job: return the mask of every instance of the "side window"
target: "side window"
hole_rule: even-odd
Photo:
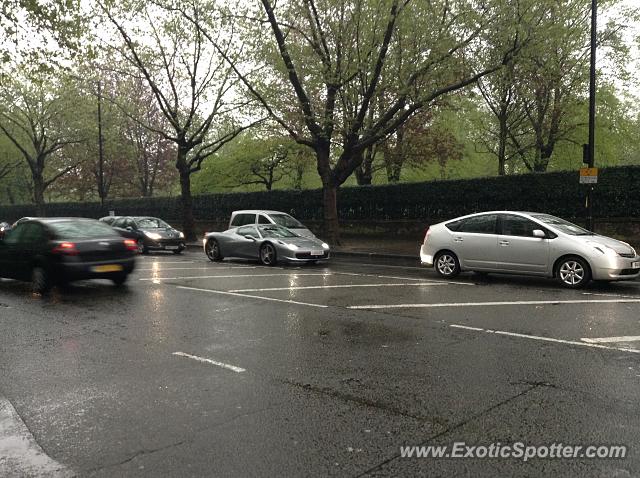
[[[245,213],[243,214],[239,214],[235,216],[231,224],[231,226],[235,227],[244,226],[250,224],[255,224],[255,214],[249,214]]]
[[[27,244],[29,245],[38,244],[44,241],[45,237],[44,231],[40,225],[33,223],[27,223],[19,226],[14,232],[19,234],[11,234],[7,242],[11,243],[13,239],[13,243]]]
[[[464,221],[460,220],[458,220],[446,224],[445,226],[450,230],[455,232],[459,231],[460,227]]]
[[[125,227],[125,218],[120,218],[116,220],[112,223],[113,228],[114,227],[123,228]]]
[[[20,240],[23,233],[27,224],[20,224],[6,233],[4,241],[7,244],[17,244]]]
[[[475,216],[464,220],[458,229],[458,232],[473,233],[492,234],[496,234],[496,229],[497,215],[493,214],[477,216]]]
[[[260,214],[258,218],[258,224],[261,224],[268,225],[272,224],[270,220],[265,216],[261,214]]]
[[[244,236],[248,236],[253,237],[257,239],[260,237],[258,233],[257,228],[252,226],[247,226],[243,227],[239,227],[237,234]]]
[[[139,228],[137,228],[134,220],[130,218],[128,218],[125,223],[125,229],[126,227],[130,227],[134,230],[136,230]]]
[[[533,237],[533,230],[538,229],[542,229],[539,225],[521,216],[509,215],[501,215],[501,234],[510,236]]]

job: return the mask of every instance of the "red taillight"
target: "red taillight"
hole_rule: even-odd
[[[431,234],[431,232],[430,228],[428,228],[425,235],[424,242],[425,243],[426,243],[428,239],[430,234]]]
[[[136,241],[135,241],[131,239],[125,239],[124,242],[125,247],[126,245],[127,250],[137,252],[138,249]]]
[[[52,251],[54,253],[68,255],[78,255],[78,251],[75,244],[71,242],[62,242],[55,247]]]

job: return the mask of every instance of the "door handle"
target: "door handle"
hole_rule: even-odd
[[[499,245],[504,246],[508,246],[510,244],[509,241],[504,240],[500,240],[502,241],[499,241]]]
[[[461,237],[454,237],[454,242],[463,242],[463,238]]]

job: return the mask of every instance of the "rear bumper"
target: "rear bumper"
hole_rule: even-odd
[[[433,267],[434,263],[434,259],[433,255],[428,252],[430,251],[425,251],[424,244],[420,249],[420,260],[422,265],[426,267]]]
[[[65,281],[83,280],[101,278],[109,278],[123,274],[128,275],[135,269],[135,257],[130,258],[109,260],[96,262],[73,262],[69,261],[61,262],[55,265],[54,270],[55,278]]]

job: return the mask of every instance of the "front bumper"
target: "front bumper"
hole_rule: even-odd
[[[183,250],[187,247],[183,239],[166,239],[152,240],[148,238],[145,238],[145,245],[147,249],[152,250]]]
[[[593,265],[592,270],[592,275],[594,280],[616,281],[627,280],[634,280],[640,277],[640,255],[633,258],[628,258],[620,256],[612,256],[602,260],[598,261],[598,263]]]
[[[310,251],[288,251],[285,253],[281,254],[279,258],[285,261],[294,262],[302,262],[319,261],[328,260],[330,257],[330,252],[326,251],[321,255],[312,255]]]

